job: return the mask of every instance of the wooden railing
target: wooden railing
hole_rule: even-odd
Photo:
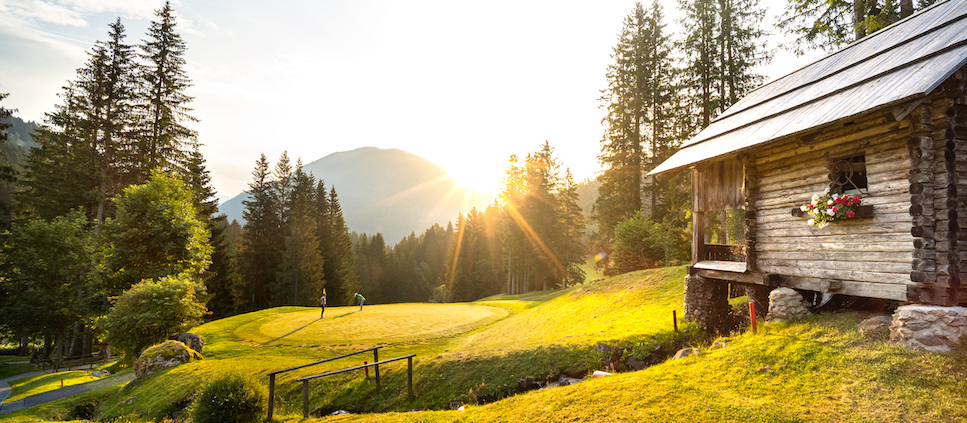
[[[346,354],[307,364],[268,373],[269,379],[269,390],[268,413],[267,420],[272,420],[274,404],[274,392],[276,375],[282,373],[300,369],[337,360],[372,351],[374,355],[374,362],[371,366],[375,366],[375,372],[378,385],[379,375],[379,362],[378,349],[382,347],[377,346],[367,349]]]
[[[302,382],[303,400],[303,415],[306,420],[309,416],[309,381],[314,379],[372,367],[376,367],[375,376],[375,384],[378,391],[381,386],[380,382],[379,365],[407,359],[407,387],[409,396],[413,397],[412,382],[412,360],[415,354],[408,355],[381,361],[343,369],[297,379],[298,382]]]
[[[722,261],[731,261],[742,262],[746,261],[745,245],[713,244],[704,244],[702,250],[702,254],[699,261],[709,260]]]

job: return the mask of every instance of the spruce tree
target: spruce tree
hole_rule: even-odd
[[[245,300],[249,309],[262,309],[269,305],[270,286],[275,279],[280,260],[280,252],[283,247],[284,239],[279,218],[278,204],[274,197],[267,159],[263,153],[257,162],[249,188],[250,199],[242,202],[245,207],[243,213],[246,223],[243,229],[241,255],[244,264]]]
[[[786,8],[777,26],[788,34],[796,37],[796,41],[786,47],[800,55],[810,50],[816,49],[833,52],[851,42],[873,33],[919,10],[934,4],[936,0],[899,0],[886,0],[882,2],[875,0],[788,0]]]
[[[189,114],[192,110],[188,105],[195,99],[185,93],[192,84],[185,71],[186,62],[184,58],[187,46],[176,29],[177,24],[170,2],[166,1],[163,7],[155,12],[156,20],[152,21],[147,33],[147,39],[140,45],[141,57],[145,62],[141,77],[142,101],[140,107],[143,121],[139,131],[139,172],[143,178],[157,167],[167,170],[182,171],[196,142],[197,133],[183,124],[198,121]]]
[[[95,222],[96,232],[112,211],[109,199],[117,194],[133,180],[129,177],[133,134],[138,121],[135,112],[137,97],[135,73],[137,68],[133,47],[124,43],[124,26],[118,20],[110,26],[109,41],[95,43],[84,66],[77,71],[77,79],[69,82],[61,96],[64,102],[46,116],[44,125],[37,131],[35,139],[40,145],[28,159],[27,189],[22,198],[28,212],[38,217],[51,218],[76,208],[84,210]]]
[[[337,304],[350,301],[352,293],[357,291],[360,287],[357,273],[352,241],[342,213],[335,187],[331,187],[329,195],[329,226],[332,239],[332,249],[329,255],[324,257],[327,293]]]
[[[665,30],[664,15],[660,4],[656,0],[647,12],[639,2],[627,17],[612,55],[614,63],[608,66],[608,86],[600,100],[606,112],[604,120],[606,127],[599,159],[604,170],[600,178],[599,196],[594,205],[594,218],[599,229],[597,237],[600,243],[607,243],[615,225],[647,204],[649,215],[662,196],[661,186],[650,179],[643,179],[644,174],[673,153],[681,141],[676,133],[678,109],[674,106],[679,94],[678,71],[671,57],[672,42]]]

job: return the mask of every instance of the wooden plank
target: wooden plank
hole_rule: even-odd
[[[897,274],[908,275],[911,270],[910,258],[903,262],[872,262],[866,261],[861,252],[857,252],[853,261],[847,259],[835,260],[775,259],[759,258],[758,265],[764,269],[778,267],[795,268],[810,272],[819,271],[846,272],[868,272],[873,269],[878,274]],[[842,279],[835,276],[825,276],[829,278]]]
[[[785,242],[777,242],[757,241],[756,246],[756,252],[761,255],[770,252],[809,252],[819,250],[826,252],[854,252],[857,248],[855,244],[836,242],[819,243],[815,242],[803,242],[788,237]],[[881,242],[871,243],[863,245],[863,249],[868,252],[887,252],[891,253],[904,252],[911,254],[914,249],[910,241],[901,241],[897,242]]]
[[[830,251],[826,250],[798,251],[757,250],[757,257],[762,260],[820,260],[833,263],[844,261],[852,261],[850,257],[857,257],[860,253],[853,251]],[[912,252],[900,250],[888,251],[867,251],[863,250],[861,254],[862,261],[868,265],[872,263],[901,263],[909,267],[912,258]]]
[[[747,267],[745,262],[726,261],[714,260],[704,260],[696,263],[692,266],[693,269],[714,270],[737,273],[746,273]]]
[[[836,279],[846,281],[854,281],[884,283],[905,283],[910,281],[910,276],[908,272],[904,274],[898,273],[886,273],[867,271],[844,270],[828,269],[808,269],[799,267],[770,265],[764,264],[760,262],[759,266],[762,271],[768,273],[773,273],[785,276],[794,276],[824,279]]]
[[[862,281],[836,280],[842,285],[835,293],[854,296],[889,299],[901,301],[907,301],[907,295],[908,287],[916,285],[912,282],[902,283],[882,283]],[[826,281],[831,279],[804,277],[788,276],[783,278],[783,286],[799,289],[823,292],[824,288],[828,288]]]

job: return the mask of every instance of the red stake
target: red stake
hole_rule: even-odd
[[[64,386],[64,381],[62,377],[60,381],[61,383],[61,388],[65,387]]]
[[[369,371],[368,373],[369,367],[364,367],[365,374],[368,379],[369,375]],[[364,366],[365,366],[369,363],[366,361],[364,361]]]
[[[755,309],[755,302],[753,301],[749,303],[750,311],[750,316],[752,331],[755,334],[757,331],[757,321]]]

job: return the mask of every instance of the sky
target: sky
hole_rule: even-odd
[[[438,163],[468,183],[498,188],[511,155],[523,156],[549,141],[563,167],[569,168],[578,181],[600,173],[598,159],[603,128],[599,98],[606,85],[606,70],[624,18],[634,9],[634,0],[494,0],[483,2],[448,0],[172,0],[180,33],[187,44],[186,70],[194,85],[186,92],[194,98],[192,115],[201,121],[187,125],[197,131],[219,199],[229,199],[246,189],[259,154],[264,153],[273,164],[283,152],[308,163],[332,153],[364,147],[398,148]],[[120,16],[129,44],[140,44],[162,0],[0,0],[0,92],[10,93],[0,106],[17,109],[16,117],[39,122],[60,103],[58,95],[69,80],[73,80],[96,40],[107,40],[108,25]],[[771,80],[814,60],[780,52],[770,65],[759,70]],[[676,30],[677,0],[664,1],[670,29]],[[762,0],[770,8],[767,29],[786,1]]]

